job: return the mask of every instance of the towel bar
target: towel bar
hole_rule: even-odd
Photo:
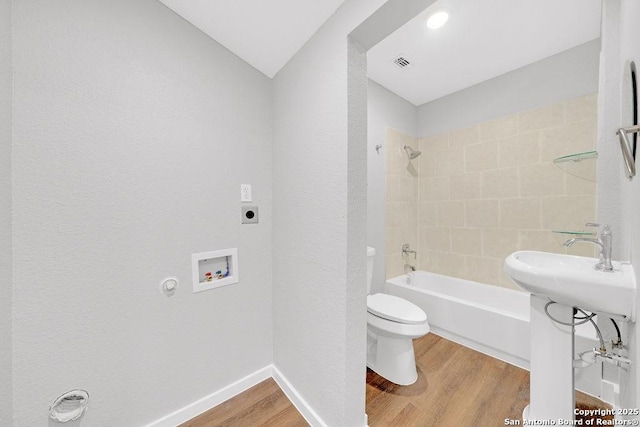
[[[627,174],[630,180],[636,175],[635,163],[635,159],[633,153],[633,149],[627,138],[627,134],[640,133],[640,125],[637,125],[625,128],[621,128],[616,132],[619,137],[620,143]]]

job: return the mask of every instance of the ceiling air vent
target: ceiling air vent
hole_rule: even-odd
[[[411,68],[411,64],[409,60],[404,56],[400,56],[396,57],[393,61],[395,65],[402,69]]]

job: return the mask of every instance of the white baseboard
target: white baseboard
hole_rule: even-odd
[[[291,402],[310,425],[314,427],[327,427],[327,425],[318,415],[277,368],[273,365],[269,365],[223,388],[165,416],[149,424],[144,427],[174,427],[186,422],[199,415],[248,389],[269,378],[273,378]]]
[[[431,332],[446,339],[497,359],[526,370],[530,370],[529,361],[517,356],[491,347],[484,344],[450,332],[435,326],[431,324]]]
[[[225,387],[190,404],[147,425],[146,427],[174,427],[188,421],[206,411],[235,396],[272,376],[272,365],[269,365]]]
[[[272,377],[299,412],[312,427],[327,427],[327,425],[318,415],[313,409],[302,397],[278,369],[274,366],[272,366]]]

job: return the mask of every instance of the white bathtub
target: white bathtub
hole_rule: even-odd
[[[438,335],[528,370],[530,345],[529,334],[529,294],[518,291],[479,283],[423,271],[415,271],[413,275],[412,283],[408,285],[409,275],[404,275],[388,280],[385,285],[385,292],[409,300],[423,309],[427,315],[432,331]]]
[[[423,271],[416,271],[410,284],[408,275],[402,275],[386,281],[385,292],[409,300],[424,310],[433,333],[463,345],[525,369],[529,369],[530,339],[529,304],[530,294],[523,292],[479,283]],[[593,395],[600,394],[600,370],[597,363],[587,368],[576,370],[576,388]],[[576,328],[575,346],[577,352],[598,346],[594,329],[588,324]]]

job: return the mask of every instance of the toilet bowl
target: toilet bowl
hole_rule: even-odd
[[[400,385],[409,385],[414,383],[417,379],[414,351],[412,340],[426,335],[430,330],[426,315],[423,310],[411,302],[395,296],[382,293],[367,295],[367,366],[386,379]],[[367,292],[370,292],[375,251],[372,247],[367,248],[368,273]]]

